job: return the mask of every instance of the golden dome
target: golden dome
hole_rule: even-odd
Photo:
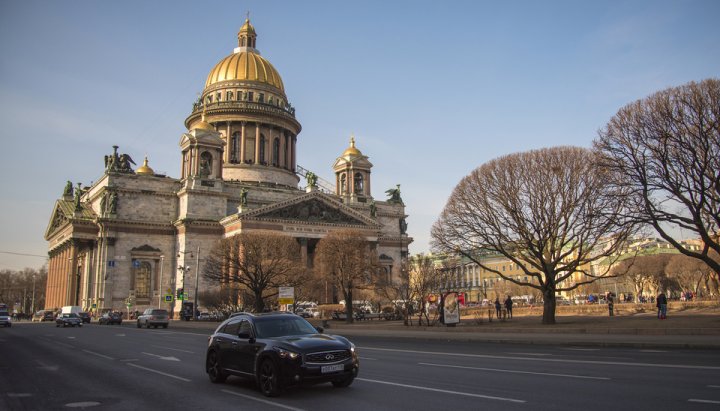
[[[215,132],[216,131],[214,127],[209,123],[205,121],[205,115],[206,107],[204,107],[203,112],[201,116],[201,120],[194,125],[193,129],[198,129],[211,131]]]
[[[355,146],[355,141],[354,136],[351,136],[350,141],[350,146],[343,152],[342,157],[349,156],[353,157],[356,156],[361,156],[362,154]]]
[[[148,161],[147,156],[145,156],[143,165],[137,168],[135,172],[136,174],[141,175],[154,175],[154,170],[148,166]]]
[[[281,78],[278,72],[272,65],[272,64],[261,56],[255,47],[255,40],[256,36],[254,27],[250,23],[248,18],[238,33],[238,41],[239,47],[230,55],[221,60],[211,71],[208,76],[206,81],[205,88],[219,82],[236,80],[245,81],[254,81],[270,85],[278,89],[284,93],[284,86]]]
[[[256,53],[249,51],[242,51],[226,57],[218,63],[211,71],[206,80],[205,88],[222,81],[235,80],[255,81],[268,84],[277,88],[284,93],[284,86],[281,78],[278,72],[268,61]]]

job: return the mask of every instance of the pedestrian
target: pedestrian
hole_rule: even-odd
[[[608,293],[607,299],[609,312],[609,316],[614,316],[614,297],[612,293]]]
[[[501,304],[498,297],[497,296],[494,305],[495,303],[496,314],[496,316],[499,320],[501,317]]]
[[[656,302],[657,300],[656,305],[658,309],[658,318],[662,320],[662,319],[666,319],[667,313],[667,299],[664,293],[660,291],[660,293],[657,297]]]
[[[504,303],[505,307],[507,311],[508,318],[512,318],[512,310],[513,302],[510,296],[508,295]]]

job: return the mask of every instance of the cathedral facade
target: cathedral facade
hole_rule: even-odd
[[[202,292],[218,286],[205,282],[202,273],[203,258],[218,240],[253,230],[277,232],[291,236],[298,241],[306,261],[312,261],[316,243],[331,231],[351,228],[362,231],[377,253],[385,275],[398,278],[411,239],[406,233],[406,214],[399,187],[387,191],[389,199],[375,201],[371,194],[371,172],[373,166],[351,138],[349,146],[333,163],[334,183],[326,182],[297,164],[296,152],[301,126],[285,93],[283,82],[277,70],[257,50],[255,28],[246,20],[238,34],[238,47],[210,70],[202,93],[184,123],[188,131],[180,137],[181,164],[178,178],[155,174],[147,160],[134,170],[131,155],[119,153],[117,145],[106,157],[102,176],[89,187],[66,185],[62,198],[56,201],[45,236],[49,244],[49,254],[46,310],[68,305],[78,305],[89,311],[120,310],[160,307],[179,312],[182,303],[174,297],[181,288],[192,302]]]

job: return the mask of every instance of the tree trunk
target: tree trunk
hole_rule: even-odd
[[[353,314],[352,295],[353,297],[352,288],[353,287],[348,287],[347,291],[345,293],[345,299],[346,303],[345,305],[346,311],[346,323],[350,324],[354,322]]]
[[[258,291],[254,292],[255,300],[255,309],[256,313],[261,313],[263,312],[265,307],[264,305],[264,301],[262,297],[262,291],[256,292]]]
[[[556,302],[555,292],[554,287],[548,287],[543,290],[543,313],[542,324],[555,324],[556,322],[555,318]]]

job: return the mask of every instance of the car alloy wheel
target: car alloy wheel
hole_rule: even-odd
[[[262,362],[259,371],[259,376],[258,380],[261,391],[266,397],[273,397],[279,395],[280,389],[278,379],[278,373],[275,365],[271,359],[267,359]]]
[[[214,383],[220,383],[224,382],[227,377],[223,371],[219,362],[216,351],[211,351],[208,355],[206,362],[206,371],[208,374],[210,381]]]

